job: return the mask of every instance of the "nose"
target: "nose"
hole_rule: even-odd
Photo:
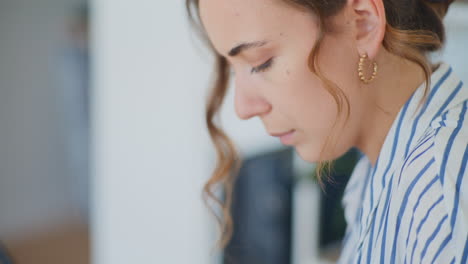
[[[250,83],[248,81],[236,78],[235,85],[235,96],[234,101],[235,107],[235,111],[237,115],[240,119],[245,120],[249,119],[255,116],[260,115],[267,113],[271,109],[271,105],[258,91],[258,87],[256,87]]]

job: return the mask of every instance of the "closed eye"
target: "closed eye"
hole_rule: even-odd
[[[273,57],[271,58],[261,65],[253,68],[252,67],[251,74],[253,73],[262,72],[268,69],[271,65],[273,61]]]

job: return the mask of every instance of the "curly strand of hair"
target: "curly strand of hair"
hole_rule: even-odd
[[[219,126],[215,124],[214,119],[219,118],[218,113],[221,107],[228,88],[229,75],[227,63],[225,59],[219,55],[215,55],[215,66],[214,64],[215,76],[210,93],[206,101],[205,119],[207,128],[211,139],[215,147],[217,156],[216,165],[210,177],[205,183],[202,190],[202,199],[205,205],[214,216],[218,224],[218,230],[222,233],[215,244],[216,248],[224,248],[232,237],[233,229],[233,222],[230,210],[235,177],[237,175],[242,163],[239,157],[239,153],[234,144]],[[186,11],[190,24],[202,40],[214,54],[216,54],[202,27],[195,18],[200,21],[198,12],[193,13],[192,6],[196,12],[200,6],[198,0],[186,0],[185,5]],[[221,185],[224,199],[216,197],[213,189]],[[221,216],[216,215],[215,207],[209,204],[210,200],[222,209]]]
[[[217,163],[210,179],[205,184],[203,190],[203,196],[205,204],[210,210],[212,214],[216,217],[221,234],[221,239],[216,243],[219,248],[224,248],[227,244],[232,235],[233,230],[232,217],[230,211],[234,181],[241,164],[238,151],[233,143],[220,127],[216,125],[214,121],[222,105],[228,86],[229,74],[226,60],[222,56],[217,56],[215,66],[216,78],[207,102],[206,113],[206,122],[210,136],[215,146],[217,157]],[[222,184],[224,195],[224,202],[215,196],[212,189],[218,184]],[[222,208],[222,217],[217,215],[212,207],[208,206],[209,199],[211,199]]]
[[[333,82],[324,75],[320,69],[318,58],[324,36],[324,32],[326,32],[326,22],[321,16],[319,19],[319,28],[317,40],[315,42],[308,58],[310,70],[315,73],[324,85],[324,87],[332,96],[336,104],[337,110],[337,115],[331,130],[332,132],[326,139],[319,155],[319,160],[324,160],[318,162],[315,171],[317,180],[323,192],[326,192],[325,185],[325,181],[331,184],[337,184],[331,176],[333,167],[333,160],[326,160],[322,158],[326,150],[333,149],[336,145],[336,135],[338,131],[336,127],[339,123],[340,117],[341,119],[344,111],[346,111],[344,126],[349,119],[350,113],[350,105],[349,100],[343,91],[339,88],[337,84]]]

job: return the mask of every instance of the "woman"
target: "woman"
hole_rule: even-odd
[[[228,171],[238,168],[239,162],[234,146],[213,120],[219,109],[226,91],[229,78],[233,76],[235,83],[235,110],[241,120],[259,116],[269,134],[279,137],[284,144],[292,145],[303,160],[319,163],[318,170],[353,147],[359,149],[362,155],[346,187],[343,204],[348,225],[339,263],[466,263],[468,252],[468,168],[468,123],[467,118],[468,90],[445,61],[434,65],[429,59],[429,52],[441,49],[445,38],[442,20],[452,0],[432,2],[425,0],[276,0],[215,0],[187,0],[187,10],[194,23],[195,16],[190,12],[195,11],[200,23],[200,32],[215,55],[217,74],[207,108],[207,125],[218,152],[218,166],[205,186],[205,193],[217,201],[210,188],[220,182],[225,187],[226,199],[222,204],[224,214],[222,246],[228,241],[231,234],[231,222],[229,211],[232,181]]]

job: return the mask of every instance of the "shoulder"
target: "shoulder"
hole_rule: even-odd
[[[448,263],[454,259],[456,263],[467,258],[468,250],[468,150],[468,101],[465,101],[442,113],[432,121],[426,132],[421,138],[405,159],[400,171],[398,183],[398,189],[407,193],[410,188],[413,193],[407,197],[410,209],[408,214],[412,220],[409,222],[407,243],[413,253],[407,256],[408,260],[422,259],[435,261],[435,263]]]
[[[441,177],[443,183],[446,175],[451,176],[458,175],[463,176],[464,169],[466,169],[466,160],[468,141],[468,101],[464,101],[455,107],[448,110],[439,116],[431,123],[431,127],[435,130],[434,143],[434,157],[440,169]]]
[[[442,113],[433,120],[424,134],[417,142],[403,162],[401,172],[407,174],[429,170],[440,175],[442,184],[445,180],[445,176],[464,176],[468,171],[465,171],[467,165],[468,145],[468,100],[467,100]]]
[[[432,121],[424,134],[410,151],[408,155],[404,160],[402,164],[399,177],[403,184],[416,184],[419,182],[430,182],[436,178],[438,183],[441,188],[441,193],[447,201],[454,202],[452,198],[456,195],[463,195],[467,204],[468,202],[468,115],[468,100],[467,100],[442,113]],[[454,204],[450,204],[450,210]]]

